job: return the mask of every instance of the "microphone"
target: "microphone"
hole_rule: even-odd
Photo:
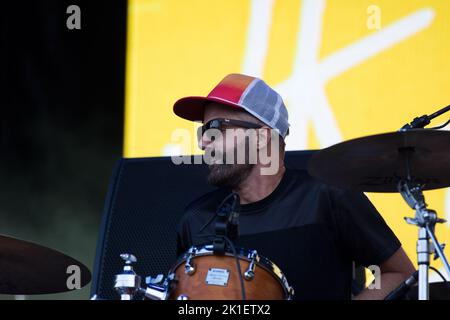
[[[240,204],[240,196],[235,193],[233,193],[232,199],[232,203],[230,208],[230,212],[228,222],[228,236],[232,241],[236,241],[238,239],[239,235],[239,229],[238,231],[239,226]]]
[[[414,118],[412,122],[406,124],[399,130],[402,131],[413,129],[419,129],[423,128],[429,124],[430,124],[431,120],[439,116],[448,111],[450,111],[450,105],[445,107],[430,115],[425,115],[418,117]]]
[[[408,278],[395,289],[386,296],[384,300],[399,300],[405,296],[413,285],[417,283],[418,279],[418,271],[416,271]]]
[[[225,242],[223,236],[228,238],[234,242],[238,239],[239,235],[238,229],[239,223],[240,203],[240,199],[237,193],[232,193],[223,200],[218,209],[216,214],[217,216],[217,220],[215,225],[215,229],[214,252],[220,253],[224,253],[225,249]]]
[[[431,120],[429,116],[428,115],[424,115],[419,117],[414,118],[412,122],[404,125],[400,130],[400,131],[423,128],[431,122]]]

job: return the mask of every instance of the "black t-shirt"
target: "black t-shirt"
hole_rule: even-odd
[[[353,264],[364,266],[378,265],[387,260],[402,245],[375,208],[363,193],[338,189],[325,184],[309,176],[306,171],[287,169],[276,189],[267,197],[257,202],[241,205],[239,224],[239,238],[236,245],[248,249],[257,250],[259,254],[267,258],[277,265],[285,275],[290,285],[294,287],[296,299],[350,299]],[[223,189],[218,189],[201,197],[190,204],[178,226],[177,233],[177,255],[183,254],[193,245],[205,244],[205,238],[197,235],[199,230],[214,216],[220,203],[231,191]],[[214,234],[214,220],[201,234]]]

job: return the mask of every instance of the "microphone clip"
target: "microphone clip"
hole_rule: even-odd
[[[224,237],[227,237],[233,241],[237,240],[238,236],[238,222],[240,207],[240,197],[235,193],[230,194],[232,195],[227,196],[218,208],[216,215],[217,219],[215,225],[215,237],[213,241],[213,250],[214,254],[224,255],[226,247],[226,242]]]
[[[405,125],[400,129],[400,131],[404,131],[414,129],[421,129],[428,125],[431,121],[429,116],[428,115],[424,115],[419,117],[414,118],[414,119],[412,122]]]

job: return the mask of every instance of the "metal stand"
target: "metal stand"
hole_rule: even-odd
[[[449,277],[450,277],[450,267],[443,251],[444,246],[440,245],[434,233],[436,223],[442,223],[447,222],[443,219],[439,219],[435,211],[427,208],[423,194],[421,185],[413,182],[411,178],[399,182],[398,189],[401,194],[410,207],[416,211],[415,218],[405,218],[406,222],[419,227],[419,231],[417,245],[417,252],[419,271],[419,283],[418,300],[429,300],[429,274],[430,254],[435,253],[435,260],[437,257],[441,258],[443,264]],[[408,160],[407,162],[408,176],[409,172]]]
[[[125,262],[122,273],[116,275],[114,288],[120,296],[120,300],[134,300],[137,294],[141,294],[146,298],[152,300],[167,300],[171,283],[174,279],[174,275],[172,274],[168,276],[164,279],[164,275],[159,275],[155,278],[147,277],[145,281],[147,285],[146,289],[141,287],[141,277],[137,275],[132,266],[137,260],[135,256],[128,253],[119,255]],[[90,300],[99,300],[95,294]]]

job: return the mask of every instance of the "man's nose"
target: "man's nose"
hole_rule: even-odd
[[[199,143],[199,147],[201,150],[205,150],[207,146],[213,143],[214,141],[209,137],[208,136],[206,132],[205,134],[203,134],[198,142]]]

